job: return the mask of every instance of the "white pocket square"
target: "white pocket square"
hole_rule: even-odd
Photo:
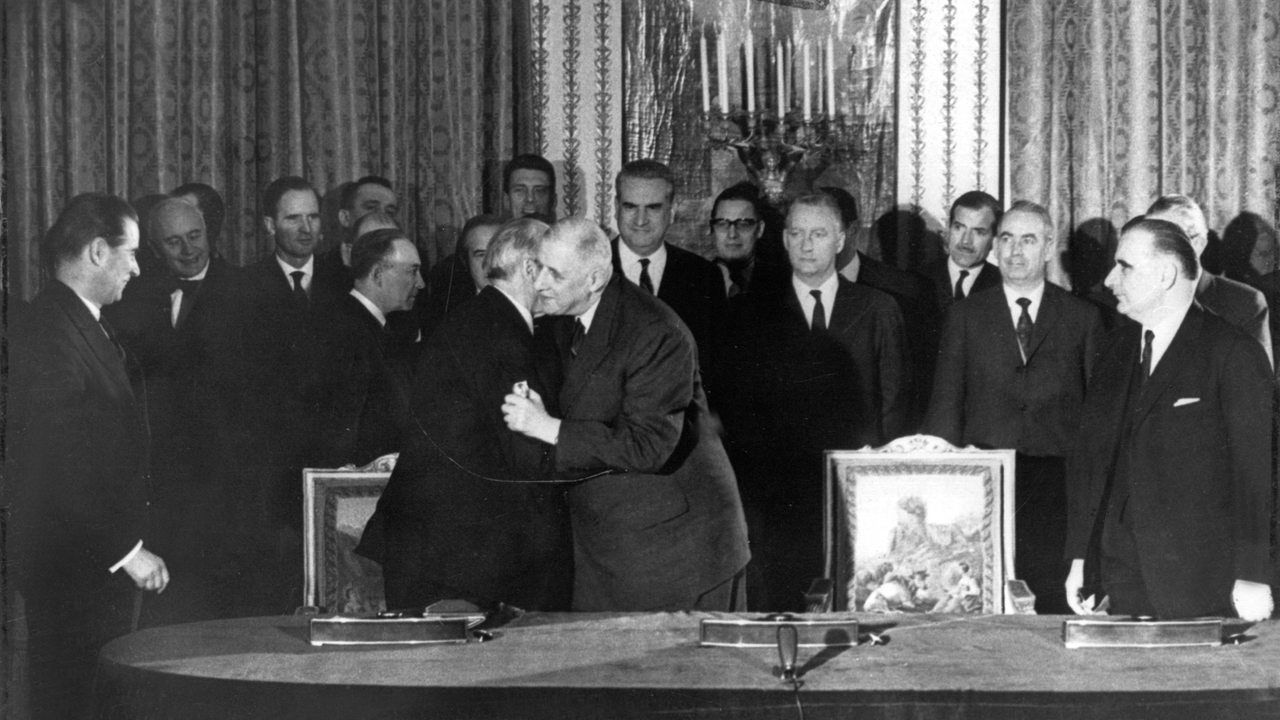
[[[1173,406],[1175,408],[1196,403],[1200,401],[1200,398],[1181,398],[1176,400]]]

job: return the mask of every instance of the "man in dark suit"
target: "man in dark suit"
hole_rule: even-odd
[[[1002,287],[974,293],[966,302],[954,304],[944,323],[934,389],[923,432],[945,438],[954,445],[1016,449],[1015,506],[1015,576],[1025,581],[1036,597],[1036,611],[1042,614],[1065,614],[1070,612],[1059,591],[1066,569],[1062,559],[1066,534],[1064,465],[1079,418],[1086,386],[1102,341],[1103,324],[1097,307],[1046,281],[1046,267],[1057,251],[1051,218],[1041,205],[1019,200],[1002,217],[994,248],[1003,281]]]
[[[1204,309],[1216,314],[1255,338],[1263,347],[1270,361],[1274,364],[1268,309],[1265,296],[1259,291],[1243,283],[1209,272],[1199,264],[1208,243],[1208,231],[1203,212],[1195,201],[1185,195],[1166,195],[1157,199],[1148,210],[1146,217],[1170,221],[1179,226],[1188,237],[1196,255],[1199,272],[1196,287],[1196,300]]]
[[[572,607],[582,611],[742,610],[742,574],[748,558],[745,526],[732,468],[710,423],[691,336],[669,307],[613,272],[608,238],[597,225],[580,217],[560,221],[539,244],[537,285],[545,312],[575,318],[558,338],[568,368],[559,395],[561,420],[547,413],[540,393],[508,394],[502,407],[509,427],[554,446],[548,463],[557,475],[598,476],[571,486],[568,492],[574,540],[575,576]]]
[[[727,188],[718,195],[713,203],[709,225],[709,232],[715,244],[716,252],[715,264],[723,276],[727,298],[747,292],[772,291],[786,282],[790,272],[783,250],[777,242],[776,229],[773,237],[766,238],[767,224],[759,191],[754,184],[744,181]]]
[[[145,400],[134,392],[140,386],[136,368],[99,319],[101,308],[119,300],[130,279],[137,276],[138,223],[133,209],[122,199],[97,193],[75,196],[43,239],[40,252],[53,278],[22,316],[12,333],[7,475],[12,493],[12,520],[6,540],[16,588],[25,599],[32,717],[60,719],[85,716],[98,650],[106,641],[131,631],[137,589],[160,592],[169,584],[168,568],[152,546],[148,520],[148,442]]]
[[[388,326],[389,313],[408,310],[424,285],[420,273],[420,260],[416,247],[400,230],[384,229],[365,234],[352,243],[351,256],[354,288],[337,302],[326,326],[324,341],[324,387],[316,456],[328,468],[351,464],[362,466],[383,455],[399,452],[412,426],[409,398],[415,347],[392,333]]]
[[[517,383],[526,383],[531,392],[554,399],[557,389],[555,365],[542,374],[536,365],[533,327],[535,248],[547,225],[529,217],[506,223],[493,237],[483,262],[490,282],[476,297],[445,318],[424,354],[413,393],[414,428],[357,551],[382,562],[389,608],[420,607],[445,598],[466,599],[487,608],[502,602],[530,610],[565,610],[569,608],[572,556],[562,486],[536,483],[548,445],[507,429],[501,413],[502,398]]]
[[[1001,213],[1000,203],[988,193],[974,190],[965,193],[955,200],[950,210],[946,240],[947,259],[923,265],[918,271],[934,285],[936,304],[940,311],[945,311],[956,301],[978,291],[1000,286],[999,269],[986,261]]]
[[[263,224],[275,247],[271,254],[245,269],[239,333],[241,340],[240,422],[236,429],[241,449],[241,481],[244,486],[237,503],[238,521],[229,525],[237,535],[234,545],[246,554],[244,565],[262,573],[240,597],[246,605],[241,612],[261,614],[292,612],[301,599],[301,469],[314,461],[307,454],[314,446],[321,391],[320,326],[340,297],[334,285],[319,280],[315,252],[321,240],[319,195],[305,179],[289,176],[272,181],[263,195]]]
[[[356,238],[355,225],[363,216],[380,211],[394,218],[398,210],[398,200],[390,181],[380,176],[368,175],[343,186],[337,218],[343,235],[331,251],[317,257],[317,276],[321,282],[333,284],[336,292],[344,294],[351,289],[354,278],[352,270],[352,246]]]
[[[710,262],[695,254],[664,241],[666,232],[674,218],[674,177],[667,165],[648,159],[626,163],[616,178],[616,218],[620,237],[614,244],[614,268],[617,273],[654,295],[671,307],[692,333],[696,343],[700,367],[706,369],[713,365],[712,351],[718,324],[722,322],[726,311],[725,288],[720,271]]]
[[[124,348],[139,361],[148,383],[147,402],[152,430],[151,461],[157,515],[156,538],[166,547],[169,564],[185,578],[183,584],[148,605],[142,624],[157,625],[230,616],[232,595],[224,591],[231,580],[223,553],[229,487],[223,471],[235,451],[223,442],[234,420],[227,390],[236,383],[234,354],[236,305],[239,294],[239,270],[214,257],[201,211],[184,199],[170,198],[153,206],[146,220],[146,240],[163,265],[128,285],[122,301],[104,308],[103,314],[112,323]]]
[[[429,272],[427,293],[418,300],[418,311],[425,335],[429,337],[445,316],[475,297],[486,284],[483,263],[488,244],[504,220],[495,215],[483,214],[469,218],[459,233],[455,248],[455,252],[437,263]]]
[[[822,518],[823,450],[879,445],[902,432],[907,391],[902,315],[889,295],[839,276],[835,260],[846,239],[838,206],[829,195],[817,194],[794,199],[787,217],[784,238],[793,275],[781,294],[751,294],[734,297],[723,378],[726,389],[721,406],[731,456],[737,468],[752,538],[753,564],[761,574],[752,573],[752,609],[775,611],[802,610],[804,592],[810,581],[822,575]]]
[[[1088,563],[1098,556],[1101,583],[1115,613],[1175,618],[1234,613],[1251,622],[1269,617],[1273,607],[1269,579],[1273,378],[1265,355],[1255,340],[1194,302],[1198,265],[1193,247],[1181,228],[1167,221],[1139,218],[1124,227],[1107,285],[1117,297],[1119,311],[1134,321],[1117,329],[1112,342],[1097,365],[1087,393],[1075,450],[1068,462],[1069,531],[1066,556],[1072,564],[1064,585],[1067,601],[1076,612],[1086,612],[1092,603],[1081,595]],[[1096,537],[1099,554],[1090,554]]]

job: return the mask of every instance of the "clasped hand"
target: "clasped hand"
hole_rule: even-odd
[[[543,400],[537,392],[518,382],[511,393],[505,395],[502,407],[503,417],[509,429],[550,444],[555,444],[558,434],[560,421],[547,414]]]

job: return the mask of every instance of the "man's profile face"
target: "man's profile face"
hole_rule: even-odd
[[[273,234],[277,250],[288,260],[292,260],[300,265],[312,256],[321,239],[321,219],[318,199],[313,191],[307,190],[289,190],[281,197],[275,214],[266,218],[268,231]]]
[[[339,215],[340,222],[347,228],[352,228],[359,219],[370,213],[380,211],[394,217],[398,211],[397,196],[391,189],[376,183],[365,183],[357,189],[352,208],[343,210]]]
[[[420,274],[421,262],[416,247],[406,239],[393,240],[391,251],[383,261],[381,281],[389,296],[394,304],[388,311],[412,309],[417,293],[426,286]]]
[[[110,247],[103,267],[106,281],[106,294],[103,304],[110,304],[120,300],[129,281],[141,273],[136,261],[136,255],[140,241],[140,235],[137,223],[127,217],[124,222],[124,242],[114,247]]]
[[[577,315],[589,309],[591,295],[591,277],[581,260],[577,257],[571,241],[545,238],[539,245],[537,256],[539,270],[534,282],[543,312],[550,315]]]
[[[793,273],[800,279],[808,284],[816,286],[834,274],[837,256],[844,245],[844,234],[840,219],[828,208],[820,206],[794,205],[788,214],[784,234],[784,240]]]
[[[633,252],[643,257],[651,254],[661,246],[666,232],[673,219],[674,212],[672,187],[666,180],[653,178],[639,178],[625,177],[621,180],[617,200],[616,217],[621,238]]]
[[[739,199],[729,199],[718,203],[713,211],[710,223],[718,258],[729,261],[746,260],[752,257],[757,242],[764,232],[764,226],[758,216],[754,205],[750,201]]]
[[[1120,238],[1115,257],[1115,265],[1105,279],[1105,284],[1118,300],[1117,310],[1128,317],[1141,322],[1163,301],[1165,290],[1161,275],[1166,264],[1152,249],[1152,236],[1148,231],[1138,228],[1123,234]]]
[[[956,207],[948,229],[947,240],[947,252],[951,259],[961,268],[972,268],[983,262],[990,251],[994,235],[995,217],[990,209]]]
[[[1048,236],[1041,219],[1032,213],[1020,211],[1013,211],[1004,215],[1000,224],[1000,230],[995,242],[997,261],[1002,276],[1007,280],[1017,284],[1032,285],[1044,280],[1046,272],[1046,266],[1056,245]]]
[[[552,205],[555,198],[552,186],[552,180],[545,172],[532,169],[517,169],[511,173],[506,194],[508,209],[512,217],[523,217],[532,216],[544,219],[552,218]]]
[[[489,242],[499,229],[498,225],[482,225],[472,229],[465,241],[464,248],[468,270],[477,290],[484,288],[488,283],[483,266]]]
[[[172,273],[179,278],[190,278],[204,270],[209,261],[209,248],[205,224],[197,208],[183,203],[171,203],[162,206],[152,225],[155,236],[149,240]]]

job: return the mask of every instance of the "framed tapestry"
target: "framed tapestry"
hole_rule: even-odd
[[[329,612],[348,614],[371,613],[386,610],[380,566],[372,560],[356,555],[354,551],[388,481],[396,459],[394,454],[377,459],[365,468],[318,469],[308,468],[303,471],[304,495],[304,605],[324,608]]]
[[[874,612],[920,612],[980,614],[1014,612],[1005,585],[1012,574],[1014,539],[1013,486],[1015,454],[1013,450],[958,449],[937,437],[915,435],[875,449],[827,451],[826,455],[824,517],[826,573],[833,586],[832,609]]]

